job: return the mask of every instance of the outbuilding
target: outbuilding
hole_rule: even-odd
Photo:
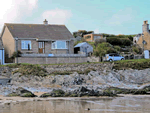
[[[93,52],[93,48],[90,44],[86,42],[81,42],[83,43],[79,43],[75,46],[74,47],[74,53],[77,54],[80,52],[86,53],[89,57]]]
[[[5,54],[2,41],[0,37],[0,65],[4,65],[5,61]]]

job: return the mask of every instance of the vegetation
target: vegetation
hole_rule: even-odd
[[[125,69],[136,69],[140,70],[148,68],[150,68],[150,59],[134,59],[132,60],[128,60],[118,61],[114,62],[113,70],[114,69],[118,70]]]
[[[11,57],[11,59],[13,59],[17,57],[18,56],[18,57],[21,57],[21,53],[22,55],[21,51],[17,50],[19,51],[16,52],[13,53]],[[17,55],[17,52],[18,52],[18,55]]]
[[[121,49],[121,47],[119,46],[114,46],[114,48],[116,51],[120,51]]]
[[[93,68],[88,68],[83,71],[55,71],[50,74],[53,75],[69,75],[75,73],[73,72],[77,72],[79,74],[86,74],[86,75],[91,71],[97,71]]]
[[[95,47],[96,46],[101,43],[106,42],[106,39],[96,39],[94,45],[95,43]]]
[[[18,67],[19,67],[19,69],[14,71],[13,73],[21,73],[21,75],[29,75],[42,76],[46,76],[47,74],[46,75],[47,71],[43,68],[42,69],[39,65],[35,65],[29,64],[24,65],[18,64],[20,65],[10,65],[12,66],[8,65],[11,67],[11,66]]]
[[[96,47],[95,52],[94,50],[94,55],[97,56],[101,57],[108,53],[116,53],[117,51],[113,48],[111,47],[114,47],[110,44],[106,42],[105,42],[98,44]]]
[[[106,40],[107,38],[107,42],[113,45],[124,46],[129,46],[133,43],[132,42],[129,38],[125,38],[111,37],[107,37]]]
[[[142,49],[138,47],[135,45],[133,46],[132,47],[132,51],[137,54],[141,54],[142,53]]]
[[[128,38],[132,41],[133,41],[133,37],[137,35],[136,34],[134,35],[121,35],[117,36],[113,34],[108,34],[102,33],[104,37],[110,37],[123,38]]]
[[[11,97],[19,96],[19,95],[15,93],[11,93],[6,96]]]

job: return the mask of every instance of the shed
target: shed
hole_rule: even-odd
[[[75,46],[74,47],[74,53],[77,54],[79,53],[77,52],[82,52],[87,54],[88,55],[92,54],[93,52],[93,48],[90,44],[86,42],[81,42],[83,43],[79,43]]]
[[[3,45],[1,38],[0,39],[0,65],[4,65],[5,61],[5,55]]]

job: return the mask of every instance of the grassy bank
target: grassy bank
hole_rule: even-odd
[[[118,69],[116,70],[125,69],[131,69],[129,68],[133,69],[137,69],[140,70],[148,68],[150,68],[150,59],[134,59],[132,60],[126,60],[118,61],[114,62],[113,70],[114,69]]]
[[[45,68],[47,67],[45,66],[53,65],[57,65],[58,67],[60,66],[62,67],[64,65],[72,65],[70,64],[42,64],[44,65],[36,64],[30,64],[24,63],[20,64],[13,64],[3,65],[0,67],[6,67],[4,66],[11,68],[19,68],[11,72],[13,73],[11,74],[20,73],[20,76],[27,75],[42,76],[47,76],[51,75],[49,76],[58,75],[65,75],[74,74],[72,73],[76,72],[80,74],[86,74],[86,75],[91,71],[97,71],[93,68],[88,68],[83,71],[80,70],[76,71],[55,71],[51,73],[48,73]],[[79,65],[88,64],[90,63],[76,63],[73,65]]]
[[[57,65],[59,68],[59,66],[68,65],[72,65],[70,64],[42,64],[44,65],[36,64],[31,64],[24,63],[20,64],[15,64],[1,65],[1,67],[6,67],[15,68],[19,68],[11,73],[15,74],[13,73],[18,73],[22,74],[19,76],[26,75],[32,75],[39,76],[56,75],[68,75],[73,73],[73,71],[55,71],[52,73],[48,73],[45,68],[46,66],[53,65]],[[135,59],[133,60],[129,60],[115,61],[114,64],[113,69],[119,70],[122,69],[131,69],[129,68],[141,70],[142,69],[150,68],[150,59]],[[80,74],[87,74],[91,71],[97,71],[93,68],[89,68],[82,71],[76,71]],[[92,63],[74,63],[74,65],[79,65],[90,64],[105,63],[103,64],[107,63],[111,63],[110,62],[96,62]],[[112,63],[113,63],[112,61],[111,64]]]

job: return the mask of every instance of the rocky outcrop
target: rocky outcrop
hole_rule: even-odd
[[[14,91],[16,92],[13,92],[7,95],[8,96],[14,96],[27,97],[38,97],[32,93],[32,92],[25,89],[21,87],[18,88]]]
[[[68,90],[64,91],[60,89],[55,89],[51,92],[49,93],[45,93],[40,96],[41,97],[75,97],[90,96],[118,96],[112,92],[108,91],[100,91],[92,89],[89,89],[85,87],[82,86],[74,90]]]

